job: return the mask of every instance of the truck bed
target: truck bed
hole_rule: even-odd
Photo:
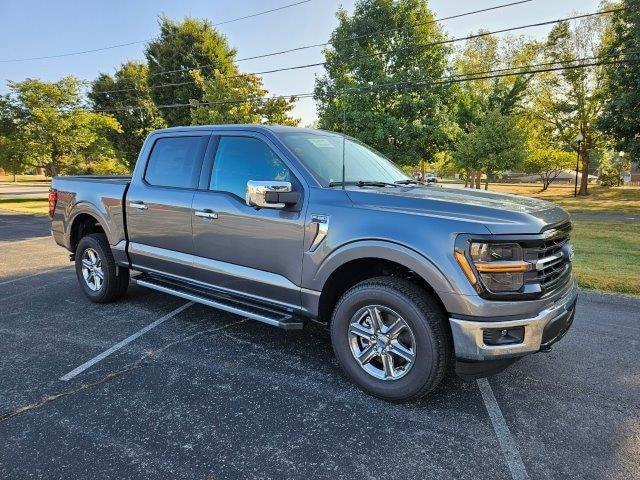
[[[56,180],[73,181],[92,182],[107,183],[128,184],[131,180],[131,176],[115,175],[73,175],[69,176],[58,176],[53,179],[54,183]]]

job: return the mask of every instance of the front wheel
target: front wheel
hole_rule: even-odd
[[[451,342],[446,316],[440,306],[428,292],[406,279],[391,277],[379,277],[359,283],[345,293],[335,307],[331,322],[331,335],[333,348],[339,363],[349,378],[361,388],[377,397],[392,401],[407,401],[422,397],[439,384],[445,374],[451,358]]]
[[[78,281],[85,295],[92,301],[96,303],[107,303],[121,298],[126,292],[129,282],[129,269],[117,266],[113,257],[110,247],[104,234],[91,234],[82,238],[78,244],[75,255],[75,264]]]

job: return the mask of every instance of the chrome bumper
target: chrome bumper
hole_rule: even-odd
[[[548,307],[532,317],[514,320],[498,321],[475,321],[458,319],[453,317],[449,318],[452,331],[456,358],[461,359],[478,361],[516,357],[539,351],[544,346],[549,345],[558,339],[566,332],[566,328],[562,329],[553,328],[555,322],[562,322],[573,315],[577,296],[577,287],[573,279],[574,284],[564,296]],[[525,327],[523,342],[505,345],[486,345],[483,340],[483,331],[490,329],[507,329],[516,327]],[[558,332],[551,338],[542,338],[548,325],[551,332]]]

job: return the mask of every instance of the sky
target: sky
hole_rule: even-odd
[[[29,77],[53,81],[71,73],[81,79],[92,80],[101,72],[112,73],[126,60],[144,60],[144,41],[158,35],[158,15],[164,14],[173,19],[180,19],[186,16],[206,18],[215,23],[287,5],[296,0],[88,0],[45,0],[0,0],[0,93],[6,93],[6,80],[19,81]],[[335,13],[340,6],[352,13],[355,0],[312,0],[307,3],[248,19],[222,25],[217,27],[237,50],[239,58],[305,45],[326,42],[337,24]],[[485,13],[445,21],[440,24],[451,37],[460,37],[481,29],[495,30],[565,17],[577,12],[584,13],[596,11],[599,0],[534,0],[527,3]],[[264,84],[272,94],[286,95],[313,91],[315,75],[323,74],[322,67],[264,75]],[[314,48],[293,53],[238,63],[243,72],[254,72],[323,61],[322,48]],[[506,3],[511,0],[431,0],[428,4],[438,18]],[[41,60],[6,62],[5,60],[60,54],[136,41],[140,43],[88,54]],[[306,126],[316,118],[314,99],[300,99],[293,112]],[[551,27],[530,28],[521,32],[535,38],[543,38]]]

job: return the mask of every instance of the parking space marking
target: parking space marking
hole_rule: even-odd
[[[191,301],[177,308],[138,331],[99,354],[61,377],[60,380],[64,381],[68,381],[84,371],[120,349],[138,338],[147,332],[175,316],[195,303]]]
[[[515,480],[523,480],[529,478],[516,444],[506,423],[506,421],[498,404],[488,380],[485,377],[477,380],[478,385],[487,411],[512,477]]]
[[[66,266],[53,268],[51,269],[38,272],[31,274],[26,275],[9,280],[0,282],[0,286],[3,285],[13,283],[24,279],[29,278],[43,274],[51,273],[54,272],[65,269],[69,268],[73,265],[68,265]]]

